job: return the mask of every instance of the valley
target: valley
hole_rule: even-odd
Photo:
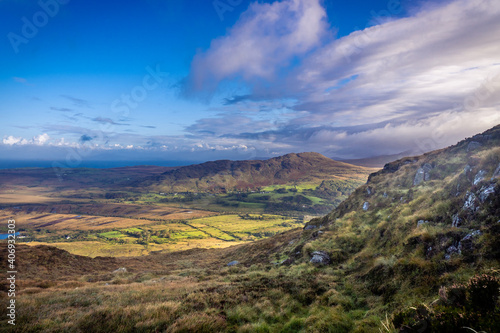
[[[208,166],[166,167],[143,166],[108,169],[39,169],[35,168],[0,170],[0,219],[15,218],[20,234],[19,241],[32,245],[51,245],[78,255],[94,256],[136,256],[158,251],[176,251],[194,248],[222,248],[266,238],[303,225],[312,218],[329,212],[367,179],[369,173],[375,170],[334,161],[314,152],[288,155],[264,161],[221,161],[209,162]],[[254,184],[242,180],[263,178]],[[258,176],[261,168],[267,169],[266,174]],[[315,172],[305,172],[314,166]],[[199,186],[202,182],[212,187]],[[5,227],[0,225],[1,234]]]
[[[495,332],[500,326],[500,227],[500,125],[486,132],[464,140],[453,146],[419,156],[406,157],[387,164],[361,181],[359,173],[353,177],[329,175],[319,182],[313,179],[288,180],[277,184],[263,184],[247,190],[226,186],[233,181],[224,180],[225,187],[217,186],[191,192],[167,192],[168,187],[186,186],[192,182],[181,177],[166,182],[164,174],[135,179],[119,188],[111,186],[100,191],[89,185],[81,196],[68,186],[59,193],[45,193],[47,197],[65,199],[59,202],[2,204],[2,219],[14,218],[20,234],[28,237],[16,244],[20,278],[17,299],[18,331],[25,332],[332,332],[458,332],[465,326],[478,331]],[[336,205],[327,215],[318,212],[316,205]],[[348,195],[356,179],[362,183]],[[1,286],[3,294],[8,288],[5,281]],[[2,246],[2,257],[7,257],[7,250]]]

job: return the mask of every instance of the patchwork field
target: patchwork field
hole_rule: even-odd
[[[68,251],[73,254],[91,256],[141,256],[157,251],[175,251],[196,248],[221,248],[265,238],[303,225],[305,219],[266,214],[240,214],[218,215],[214,212],[199,210],[170,207],[163,205],[143,205],[108,203],[73,203],[69,204],[27,204],[16,206],[10,206],[0,209],[0,220],[16,219],[17,230],[21,233],[19,241],[34,245],[51,245]],[[0,226],[0,233],[5,231],[4,226]]]

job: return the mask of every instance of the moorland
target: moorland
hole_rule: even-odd
[[[68,170],[66,176],[82,188],[77,190],[68,185],[47,189],[59,183],[42,179],[30,192],[34,180],[15,181],[12,174],[3,176],[3,189],[28,195],[30,202],[7,202],[2,208],[3,218],[18,218],[30,243],[17,245],[19,288],[16,301],[17,323],[14,331],[27,332],[457,332],[475,331],[496,332],[500,329],[500,125],[445,149],[391,161],[380,170],[358,169],[352,174],[345,171],[350,165],[334,163],[342,172],[335,174],[319,165],[314,167],[298,155],[280,157],[270,162],[288,170],[286,161],[293,160],[299,171],[275,172],[271,184],[261,183],[254,170],[267,170],[262,161],[252,161],[238,169],[235,163],[225,161],[210,171],[197,168],[160,170],[117,178],[78,177],[78,173],[103,172],[84,170]],[[98,249],[101,243],[114,247],[141,246],[144,252],[128,252],[127,257],[118,254],[82,256],[75,253],[80,241]],[[201,235],[225,246],[198,245],[175,249],[182,242],[194,242]],[[35,179],[39,171],[4,171],[21,173]],[[331,205],[327,214],[321,214],[320,205]],[[168,244],[166,248],[155,247],[160,239]],[[2,321],[0,329],[13,329]],[[46,201],[37,203],[33,195]],[[312,153],[319,162],[324,158]],[[2,258],[8,252],[2,246]],[[82,228],[69,228],[80,223]]]

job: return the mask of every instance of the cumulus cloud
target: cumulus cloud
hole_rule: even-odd
[[[49,142],[50,138],[50,137],[47,133],[43,133],[34,137],[30,140],[20,137],[9,136],[4,138],[2,142],[3,142],[4,145],[14,146],[12,145],[35,145],[39,146],[44,145]]]
[[[194,92],[215,90],[221,81],[228,78],[241,77],[245,80],[272,79],[280,68],[290,66],[292,58],[306,53],[320,44],[321,40],[327,33],[326,13],[318,0],[289,0],[270,4],[260,3],[253,3],[227,35],[212,41],[210,49],[195,56],[191,65],[191,72],[187,80],[187,89]]]
[[[11,145],[20,144],[26,144],[29,142],[21,137],[7,136],[9,137],[4,138],[3,140],[3,144],[13,146]]]
[[[38,145],[43,145],[49,141],[50,137],[47,133],[45,133],[34,137],[32,140],[33,144]]]

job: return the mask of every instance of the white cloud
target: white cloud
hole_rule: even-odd
[[[3,144],[8,145],[17,145],[15,144],[23,145],[27,143],[27,140],[24,139],[20,137],[8,136],[8,137],[3,139]]]
[[[239,76],[246,80],[250,80],[263,78],[272,79],[278,69],[287,66],[292,57],[304,54],[319,44],[321,40],[327,33],[326,14],[324,8],[320,5],[319,0],[288,0],[270,4],[258,3],[253,3],[231,30],[228,35],[214,40],[208,51],[196,55],[192,63],[191,73],[188,79],[190,88],[196,91],[203,90],[213,91],[222,80]]]
[[[34,137],[32,140],[33,144],[38,145],[44,145],[50,138],[50,136],[46,133],[39,135]]]
[[[265,127],[255,126],[251,132],[244,121],[241,128],[256,135],[241,135],[241,140],[252,140],[254,144],[264,143],[259,131],[267,131],[266,138],[275,145],[287,144],[299,149],[323,150],[346,155],[359,154],[374,155],[379,151],[385,153],[396,153],[421,146],[417,141],[424,142],[439,132],[441,137],[425,145],[429,149],[437,149],[453,143],[466,136],[485,130],[500,123],[500,2],[496,0],[456,0],[437,5],[425,5],[409,17],[387,20],[379,24],[320,46],[321,36],[325,35],[324,12],[316,1],[311,1],[311,15],[306,14],[308,6],[300,1],[284,1],[271,4],[254,4],[227,36],[214,41],[208,51],[197,56],[193,62],[191,78],[195,79],[198,89],[214,89],[203,84],[212,79],[218,82],[240,76],[253,92],[244,98],[269,103],[289,98],[297,101],[288,119],[277,125],[264,115],[260,120]],[[300,22],[282,38],[279,34],[281,25],[274,15],[284,15],[286,25],[293,16],[315,23],[309,32]],[[284,76],[275,76],[276,68],[292,54],[301,58],[300,64]],[[199,130],[204,127],[208,131],[217,122],[227,123],[229,117],[202,119],[188,129]],[[221,130],[235,138],[239,127],[224,128],[222,123],[217,134],[223,136]],[[299,47],[306,36],[316,36],[312,43]],[[240,102],[230,106],[243,119]],[[341,128],[352,128],[347,133]]]

